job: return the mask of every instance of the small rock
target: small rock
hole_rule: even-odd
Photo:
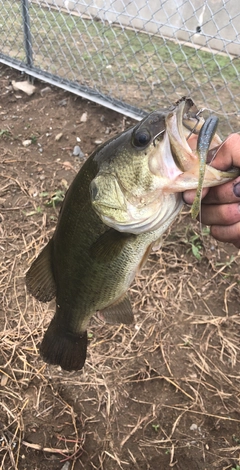
[[[6,386],[8,380],[8,376],[6,375],[2,375],[1,378],[1,386],[4,386],[2,387]]]
[[[14,91],[22,91],[28,95],[29,96],[30,96],[36,91],[36,87],[30,83],[29,84],[28,80],[17,82],[14,80],[12,80],[11,84]]]
[[[24,140],[22,143],[22,145],[25,147],[29,147],[27,146],[31,145],[32,141],[31,139],[26,139],[28,140]]]
[[[85,154],[82,151],[78,145],[76,145],[73,150],[73,151],[72,155],[74,156],[78,156],[79,158],[83,158]]]
[[[84,112],[81,117],[80,120],[80,122],[86,122],[88,118],[87,112]]]
[[[198,426],[197,425],[193,423],[190,427],[191,432],[192,431],[196,431],[198,428]]]
[[[96,140],[93,142],[97,145],[100,145],[102,142],[102,140],[98,139],[100,140]]]
[[[64,100],[60,100],[58,103],[59,106],[66,106],[67,104],[67,99],[62,99]]]
[[[55,136],[55,141],[60,141],[61,137],[62,139],[63,133],[60,133]]]
[[[42,96],[51,91],[51,89],[48,85],[47,87],[43,88],[40,93],[41,93]]]
[[[81,141],[80,137],[76,137],[76,141],[78,142],[82,142]]]

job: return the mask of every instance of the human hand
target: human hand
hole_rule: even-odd
[[[213,237],[219,241],[232,243],[238,248],[240,248],[240,176],[235,179],[217,187],[203,189],[202,198],[201,213],[199,217],[202,223],[210,226],[210,232]],[[232,166],[240,167],[240,135],[236,134],[231,134],[220,146],[209,151],[208,156],[208,161],[212,161],[212,166],[222,171],[229,170]],[[192,205],[196,192],[191,190],[183,193],[184,202]]]

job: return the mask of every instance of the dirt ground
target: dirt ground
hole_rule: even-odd
[[[85,368],[77,373],[67,373],[57,367],[46,365],[39,356],[38,346],[54,312],[54,301],[44,305],[26,293],[24,278],[26,270],[54,231],[61,200],[68,186],[83,162],[100,141],[104,141],[132,123],[128,118],[43,83],[36,82],[36,93],[31,96],[11,90],[10,79],[24,79],[18,72],[1,66],[0,71],[1,100],[0,105],[0,248],[1,257],[0,274],[1,289],[0,308],[1,343],[0,362],[0,455],[1,469],[38,470],[122,469],[163,470],[170,468],[181,470],[240,469],[240,376],[239,253],[230,246],[217,244],[199,224],[191,221],[186,208],[166,236],[162,250],[151,255],[147,264],[131,288],[131,299],[134,307],[135,323],[130,326],[110,326],[93,317],[89,329],[89,346]],[[81,146],[85,157],[72,156],[75,145]]]

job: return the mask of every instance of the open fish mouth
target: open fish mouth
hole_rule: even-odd
[[[90,186],[91,199],[94,210],[105,224],[121,232],[127,232],[137,234],[156,230],[162,225],[169,224],[169,220],[175,218],[182,206],[182,200],[181,193],[188,189],[197,189],[197,195],[193,205],[192,215],[195,219],[200,209],[201,194],[202,188],[219,185],[235,177],[240,173],[236,170],[225,173],[217,170],[206,163],[208,150],[220,144],[221,140],[216,133],[218,120],[215,116],[211,116],[205,121],[191,98],[183,98],[174,106],[151,113],[133,128],[126,132],[126,142],[106,161],[99,167],[99,171]]]
[[[201,116],[202,110],[198,110],[191,98],[182,98],[176,105],[173,110],[169,112],[165,119],[166,127],[166,138],[168,138],[173,159],[176,166],[180,171],[182,173],[190,171],[194,173],[196,168],[199,164],[198,146],[202,146],[202,140],[206,143],[205,147],[207,152],[210,146],[218,146],[221,142],[220,137],[216,134],[216,130],[218,119],[214,116],[211,118],[215,121],[216,126],[211,128],[211,134],[206,142],[206,132],[201,132],[205,122],[204,118]]]
[[[192,218],[196,218],[200,210],[202,187],[208,187],[215,186],[235,177],[239,175],[239,171],[236,167],[227,172],[223,172],[216,169],[207,164],[207,156],[210,149],[220,145],[222,141],[216,132],[218,124],[218,118],[213,115],[209,116],[205,121],[201,115],[203,110],[198,111],[195,105],[190,98],[180,100],[177,112],[169,115],[166,119],[166,131],[169,136],[172,153],[177,167],[182,170],[182,175],[174,181],[174,187],[170,184],[167,190],[183,191],[187,189],[197,189],[196,194],[191,210]],[[194,139],[195,147],[190,146],[188,141],[194,134],[198,137]]]

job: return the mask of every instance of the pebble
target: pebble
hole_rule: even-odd
[[[81,117],[80,120],[80,122],[86,122],[88,118],[87,112],[84,112]]]
[[[24,140],[22,143],[22,145],[25,147],[29,147],[27,146],[31,145],[32,141],[31,139],[26,139],[28,140]]]
[[[102,140],[96,140],[93,142],[97,145],[100,145],[102,142]]]
[[[72,155],[74,156],[78,156],[79,158],[83,158],[85,155],[82,151],[80,147],[77,145],[76,145],[73,150],[73,151]]]
[[[43,88],[40,93],[41,93],[42,96],[47,93],[51,91],[51,89],[48,85],[47,87]]]
[[[55,141],[60,141],[61,137],[62,139],[63,133],[60,133],[55,136]]]
[[[67,104],[67,99],[62,99],[64,100],[60,100],[58,103],[59,106],[66,106]]]
[[[196,431],[198,428],[197,424],[194,424],[194,423],[190,426],[190,430],[192,431]]]
[[[2,387],[6,386],[8,380],[8,376],[6,375],[2,375],[1,378],[1,386],[4,386]]]

